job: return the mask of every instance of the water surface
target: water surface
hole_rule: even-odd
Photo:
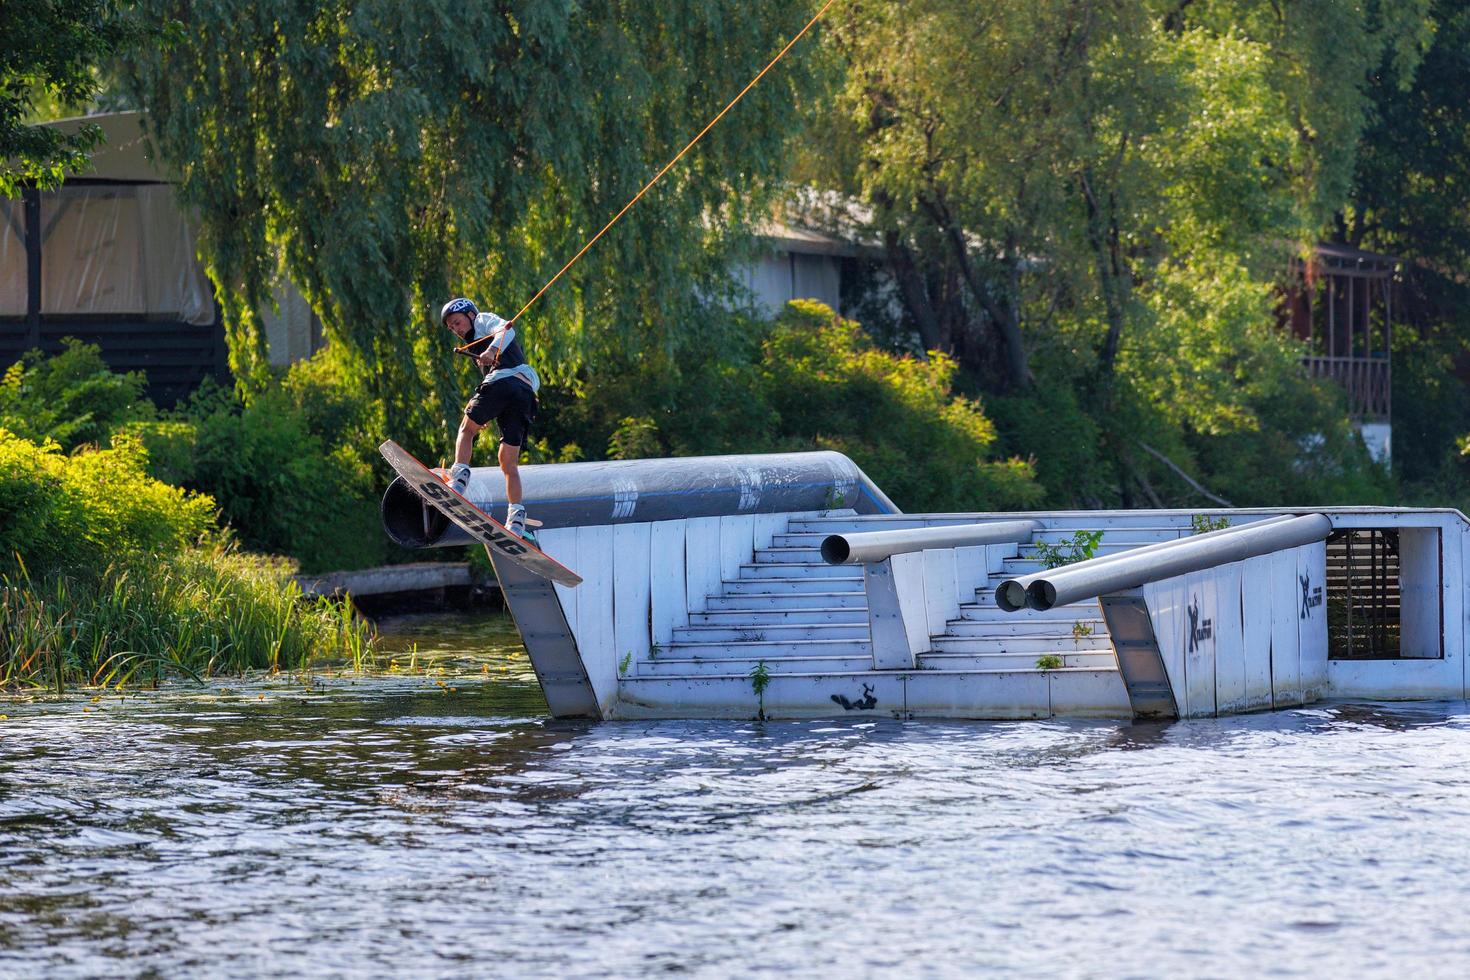
[[[1470,935],[1461,912],[1470,897],[1470,704],[1331,704],[1298,711],[1166,726],[1075,722],[564,723],[548,719],[531,673],[500,623],[473,624],[467,638],[434,646],[446,622],[414,618],[387,625],[405,655],[416,641],[432,671],[367,680],[344,678],[176,688],[124,698],[6,701],[0,726],[0,976],[516,975],[745,974],[957,975],[978,972],[1115,976],[1279,974],[1460,975],[1470,964]]]

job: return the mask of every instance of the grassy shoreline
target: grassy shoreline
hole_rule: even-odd
[[[349,604],[324,598],[305,599],[283,560],[244,553],[226,545],[192,548],[159,560],[124,559],[94,574],[59,572],[34,577],[23,566],[0,575],[0,689],[43,688],[58,691],[77,686],[121,687],[176,678],[200,679],[257,670],[278,671],[300,669],[319,659],[347,663],[360,670],[376,659],[376,640],[370,625],[356,618]]]
[[[361,665],[373,655],[375,639],[370,625],[355,619],[349,604],[302,597],[291,560],[244,552],[220,523],[211,497],[167,485],[150,475],[148,451],[137,437],[114,435],[110,449],[82,446],[68,454],[52,441],[33,442],[0,427],[0,687],[63,690],[72,685],[119,687],[177,676],[193,679],[254,669],[292,670],[320,656]]]

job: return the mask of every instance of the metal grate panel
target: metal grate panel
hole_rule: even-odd
[[[1394,659],[1400,656],[1401,621],[1399,533],[1392,529],[1345,529],[1332,532],[1327,541],[1326,561],[1329,650],[1331,660]]]

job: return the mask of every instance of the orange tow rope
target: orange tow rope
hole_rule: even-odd
[[[660,179],[726,115],[791,49],[820,19],[836,0],[827,0],[807,23],[781,50],[709,123],[639,190],[627,204],[590,239],[581,248],[508,322],[507,326],[512,325],[626,213],[630,210],[647,191]],[[492,338],[488,336],[456,348],[454,352],[468,354],[472,348]]]

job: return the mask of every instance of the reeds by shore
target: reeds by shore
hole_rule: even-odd
[[[304,600],[285,563],[223,546],[193,548],[154,562],[133,559],[115,564],[94,575],[55,574],[34,579],[24,567],[0,577],[0,688],[48,688],[59,690],[78,685],[118,686],[158,681],[170,677],[196,678],[256,670],[289,670],[317,661],[345,664],[359,670],[374,657],[371,627],[354,617],[349,604],[323,599]]]
[[[53,442],[32,443],[0,427],[0,688],[64,688],[74,685],[123,685],[248,671],[296,669],[316,660],[362,668],[372,657],[375,643],[370,626],[354,618],[350,605],[325,599],[304,600],[287,560],[243,552],[217,520],[211,498],[167,485],[149,476],[147,451],[136,437],[115,437],[110,448],[83,447],[67,455]]]

